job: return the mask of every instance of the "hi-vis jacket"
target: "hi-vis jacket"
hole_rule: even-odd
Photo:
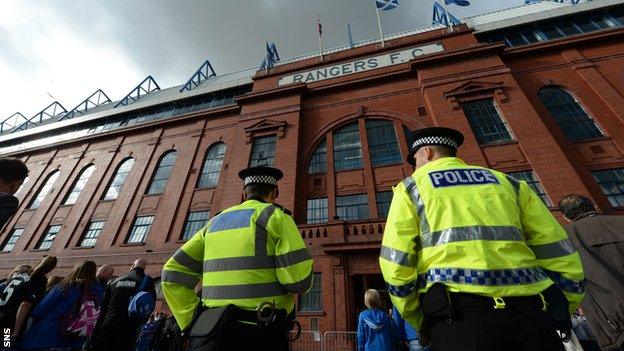
[[[248,200],[237,206],[231,207],[214,217],[166,262],[161,277],[163,294],[182,331],[190,326],[194,312],[200,300],[194,290],[201,277],[202,284],[201,303],[207,307],[217,307],[233,304],[243,309],[254,310],[264,301],[275,302],[276,307],[292,311],[294,307],[294,294],[306,292],[311,286],[313,277],[311,255],[306,247],[292,218],[277,206],[255,200]]]
[[[502,173],[477,166],[468,166],[459,158],[447,157],[426,164],[395,187],[384,233],[379,261],[382,273],[387,284],[392,302],[410,324],[420,330],[423,317],[419,304],[419,294],[426,292],[431,285],[438,282],[447,285],[447,291],[469,293],[491,297],[529,296],[538,294],[554,283],[563,290],[570,303],[571,312],[577,308],[582,298],[584,277],[580,259],[568,240],[566,233],[539,198],[524,181],[519,181]]]

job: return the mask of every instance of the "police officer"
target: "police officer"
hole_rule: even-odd
[[[277,182],[284,176],[280,170],[269,167],[251,167],[239,172],[239,176],[244,182],[244,195],[246,200],[241,204],[227,209],[214,217],[167,261],[163,269],[162,282],[164,296],[181,329],[186,331],[191,325],[196,307],[199,303],[208,311],[220,311],[219,307],[235,305],[236,309],[225,319],[237,321],[224,324],[218,345],[208,349],[238,350],[253,346],[266,345],[276,350],[288,350],[288,329],[293,316],[295,294],[304,293],[311,287],[313,274],[311,256],[289,212],[274,203],[278,195]],[[204,318],[200,317],[191,331],[191,344],[193,344],[193,335],[200,334]],[[195,294],[194,288],[200,280],[202,284],[201,299]],[[209,317],[223,322],[223,317]],[[255,311],[260,308],[264,311],[259,314]]]
[[[380,256],[380,266],[393,303],[408,322],[417,328],[423,338],[430,338],[436,351],[455,350],[564,350],[556,329],[568,332],[570,312],[576,309],[582,297],[584,276],[579,257],[570,244],[565,232],[540,199],[524,181],[518,181],[500,172],[467,164],[455,155],[464,135],[453,129],[436,127],[417,130],[412,133],[408,162],[416,167],[415,172],[395,187],[383,238]]]

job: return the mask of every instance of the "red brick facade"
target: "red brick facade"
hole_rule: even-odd
[[[508,172],[533,169],[554,204],[570,192],[589,195],[603,211],[624,214],[622,207],[614,210],[589,171],[624,167],[624,60],[623,29],[612,29],[575,37],[574,39],[507,49],[501,44],[481,44],[465,25],[451,34],[442,29],[389,41],[385,47],[370,45],[325,55],[323,63],[318,58],[303,60],[257,73],[251,93],[237,98],[235,104],[67,141],[16,154],[27,162],[31,175],[19,194],[21,208],[0,234],[0,243],[5,242],[14,228],[25,228],[12,251],[0,253],[0,274],[4,275],[17,264],[32,262],[43,255],[57,255],[60,260],[56,274],[63,275],[78,260],[89,259],[115,265],[117,274],[125,271],[136,257],[149,260],[148,273],[159,277],[162,264],[178,247],[188,211],[209,210],[212,214],[240,202],[242,184],[236,173],[248,164],[253,137],[277,134],[275,165],[284,171],[278,202],[291,210],[314,257],[314,270],[321,273],[322,311],[299,314],[305,329],[309,327],[311,318],[318,318],[321,330],[354,330],[356,311],[362,306],[363,292],[368,286],[383,289],[377,259],[384,222],[378,215],[374,193],[387,190],[412,172],[407,163],[372,168],[365,125],[367,118],[394,121],[403,158],[408,150],[402,127],[449,126],[461,130],[467,138],[458,155],[468,162]],[[404,63],[312,83],[278,86],[278,80],[287,74],[431,43],[442,43],[444,51],[416,58]],[[608,137],[580,142],[569,142],[538,98],[538,89],[550,85],[559,85],[575,96]],[[484,146],[478,144],[460,104],[480,98],[493,98],[515,141]],[[359,123],[364,169],[335,173],[332,158],[332,131],[354,120]],[[224,142],[227,148],[217,188],[195,189],[207,149],[216,142]],[[332,220],[336,214],[335,196],[367,193],[371,220],[351,222]],[[162,153],[177,149],[177,160],[163,195],[144,195]],[[100,200],[121,161],[132,156],[135,162],[117,200]],[[155,215],[145,244],[123,244],[136,215]],[[329,223],[306,225],[307,199],[327,196]],[[306,171],[315,146],[327,137],[327,174],[309,176]],[[91,163],[97,167],[74,205],[61,204],[82,169]],[[90,220],[105,220],[105,225],[94,248],[78,248],[78,244]],[[34,211],[26,207],[49,174],[58,169],[61,174],[39,208]],[[49,225],[60,224],[62,228],[48,251],[34,249]]]

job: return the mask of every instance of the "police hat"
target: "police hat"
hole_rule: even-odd
[[[430,128],[424,128],[413,131],[408,141],[410,146],[410,151],[406,161],[411,165],[415,165],[414,155],[421,146],[435,145],[444,146],[456,150],[464,142],[464,137],[461,132],[450,128],[438,127],[432,127]]]
[[[245,187],[249,185],[256,184],[266,184],[276,186],[278,181],[283,178],[283,172],[278,169],[272,167],[260,166],[255,167],[250,167],[240,171],[238,175],[244,182]]]

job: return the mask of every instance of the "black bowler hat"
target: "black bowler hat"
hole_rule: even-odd
[[[283,172],[278,169],[272,167],[260,166],[255,167],[250,167],[240,171],[238,175],[244,182],[245,187],[249,185],[256,184],[266,184],[276,186],[278,181],[283,178]]]
[[[415,165],[414,155],[418,150],[422,146],[436,145],[448,147],[455,150],[462,145],[464,138],[461,132],[450,128],[438,127],[432,127],[428,128],[424,128],[413,131],[409,139],[410,151],[406,161],[411,165]]]

